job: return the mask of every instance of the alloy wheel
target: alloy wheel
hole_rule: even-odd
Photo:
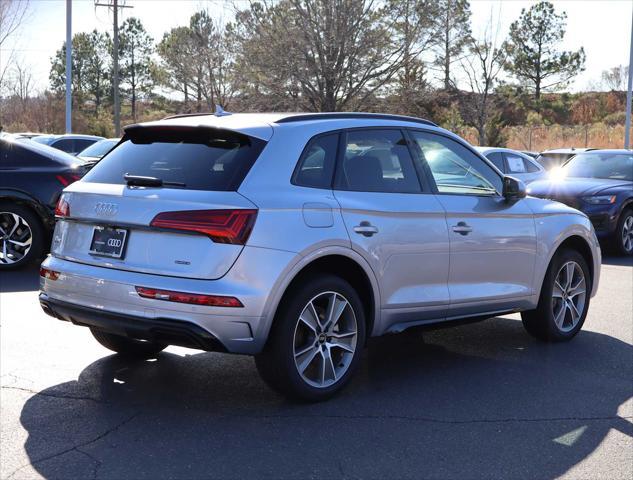
[[[568,261],[561,267],[556,276],[552,294],[552,306],[554,318],[557,327],[563,332],[568,332],[574,329],[581,319],[585,305],[587,293],[587,284],[584,273],[579,264],[574,261]]]
[[[358,327],[354,311],[348,300],[339,293],[328,291],[319,294],[310,300],[302,311],[297,321],[294,334],[294,346],[293,350],[295,365],[299,374],[305,382],[314,387],[323,388],[333,385],[343,377],[352,362],[357,347],[358,333]]]
[[[633,215],[629,215],[623,222],[622,231],[622,245],[624,249],[627,253],[633,251]]]
[[[32,244],[32,233],[31,228],[25,219],[16,213],[0,211],[0,264],[14,264],[21,261],[30,251]]]

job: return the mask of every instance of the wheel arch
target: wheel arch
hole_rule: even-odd
[[[312,275],[327,273],[339,276],[349,282],[357,291],[363,304],[367,327],[367,337],[371,336],[374,328],[379,321],[380,307],[380,295],[376,278],[371,268],[360,255],[348,248],[340,247],[333,247],[326,249],[321,249],[302,258],[283,278],[279,286],[274,289],[279,294],[270,303],[267,316],[268,317],[266,337],[267,338],[278,310],[284,299],[292,292],[293,288],[306,278]]]
[[[19,190],[5,189],[0,189],[0,202],[13,202],[24,207],[31,209],[40,219],[43,225],[50,228],[54,223],[54,219],[50,211],[35,198],[27,193]]]

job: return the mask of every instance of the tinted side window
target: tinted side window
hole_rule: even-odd
[[[502,173],[506,173],[506,170],[504,162],[503,155],[501,152],[493,152],[485,155]]]
[[[311,140],[308,144],[299,160],[298,165],[293,178],[293,183],[300,186],[329,189],[331,188],[332,180],[336,158],[339,134],[335,134],[323,135]]]
[[[529,173],[534,173],[539,171],[540,169],[531,161],[527,159],[524,159],[524,162]]]
[[[70,153],[74,152],[74,140],[70,139],[62,139],[57,141],[52,144],[53,147],[66,152]]]
[[[433,176],[436,185],[440,193],[486,195],[494,195],[502,191],[502,178],[487,163],[461,144],[447,137],[427,132],[411,131],[412,136],[417,145]]]
[[[0,149],[0,167],[5,168],[42,167],[48,167],[53,166],[55,162],[35,152],[26,149],[15,143],[3,143]]]
[[[337,177],[337,188],[345,190],[375,192],[400,193],[419,193],[421,188],[405,138],[400,130],[384,129],[369,129],[367,130],[353,130],[346,133],[345,148],[344,154]]]
[[[82,139],[76,139],[74,145],[74,147],[73,152],[78,153],[82,151],[94,143],[96,143],[92,140]]]

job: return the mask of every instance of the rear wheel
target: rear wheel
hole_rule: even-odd
[[[615,234],[614,239],[614,245],[618,253],[625,255],[633,255],[633,210],[627,209],[621,214]]]
[[[535,310],[523,312],[522,317],[524,326],[529,333],[535,337],[545,341],[566,341],[574,337],[583,326],[590,302],[591,280],[588,267],[583,257],[577,252],[573,250],[562,250],[551,262],[544,280],[538,305]]]
[[[355,290],[345,281],[338,277],[327,275],[311,280],[288,294],[277,315],[265,350],[256,357],[257,368],[265,382],[274,389],[291,398],[307,401],[321,401],[329,398],[342,389],[350,379],[358,364],[361,351],[365,341],[365,318],[361,302]]]
[[[165,344],[138,340],[101,331],[95,328],[90,328],[91,332],[95,339],[103,346],[108,349],[127,357],[142,359],[155,357],[159,353],[168,346]]]
[[[8,202],[0,202],[0,270],[19,268],[40,259],[44,251],[44,228],[40,219],[33,211],[24,206]]]

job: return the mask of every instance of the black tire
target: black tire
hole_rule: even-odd
[[[4,212],[17,215],[23,219],[29,226],[31,233],[31,246],[27,253],[20,259],[12,263],[4,263],[0,258],[0,270],[8,270],[20,268],[30,265],[37,261],[41,260],[44,253],[46,244],[45,239],[49,237],[45,233],[45,229],[39,216],[32,210],[25,206],[8,201],[2,201],[0,204],[0,214]],[[6,240],[0,239],[0,253],[4,242]],[[1,214],[0,216],[0,223],[3,222]],[[3,236],[0,232],[0,238]]]
[[[285,295],[273,323],[265,350],[255,357],[256,366],[262,378],[271,388],[293,400],[313,402],[322,401],[330,398],[338,392],[348,383],[357,367],[365,343],[366,331],[366,322],[363,307],[357,292],[347,281],[332,275],[320,275],[301,284]],[[346,299],[353,312],[357,334],[355,348],[346,370],[332,385],[319,387],[313,386],[303,379],[295,363],[295,331],[301,314],[311,300],[320,295],[326,295],[326,292],[335,292]],[[352,318],[348,310],[348,318]],[[321,361],[325,362],[323,355]]]
[[[628,208],[621,213],[616,230],[614,236],[612,240],[612,245],[615,252],[620,255],[633,255],[633,248],[627,249],[625,245],[623,234],[624,232],[626,222],[631,222],[630,218],[633,218],[633,209]]]
[[[583,325],[589,308],[592,283],[588,266],[584,258],[575,250],[566,249],[556,253],[549,266],[542,287],[538,305],[535,310],[527,311],[521,313],[523,324],[528,333],[540,340],[550,342],[560,342],[570,340],[579,332]],[[554,301],[553,295],[556,277],[561,269],[569,262],[575,262],[580,268],[584,276],[586,293],[584,299],[582,310],[575,326],[567,331],[563,330],[557,324],[554,317],[554,310],[561,300]],[[567,312],[563,312],[563,322],[569,317]]]
[[[90,328],[91,332],[95,339],[104,347],[126,357],[137,359],[145,359],[154,357],[168,346],[166,344],[137,340],[114,334],[104,332],[95,328]]]

